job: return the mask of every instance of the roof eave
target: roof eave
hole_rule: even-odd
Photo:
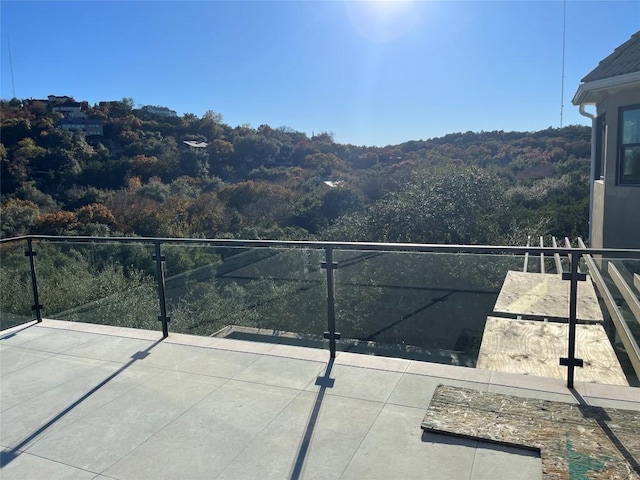
[[[632,86],[636,86],[640,87],[640,71],[593,81],[580,84],[572,100],[573,105],[594,104],[601,100],[604,95],[611,93],[612,90],[620,90]]]

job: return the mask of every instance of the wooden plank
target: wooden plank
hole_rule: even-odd
[[[607,287],[601,274],[591,255],[586,254],[582,256],[586,262],[591,275],[605,303],[607,309],[612,319],[617,333],[624,346],[635,373],[640,377],[640,347],[633,336],[626,323],[620,310]],[[585,248],[584,242],[578,237],[579,248]]]
[[[494,313],[527,317],[535,319],[567,319],[569,308],[569,281],[563,281],[560,276],[552,274],[528,273],[513,271],[508,271],[501,290],[494,307]],[[603,317],[594,288],[588,276],[586,281],[578,283],[578,295],[577,316],[578,322],[603,322]]]
[[[495,317],[488,317],[485,327],[477,363],[477,368],[555,378],[565,378],[568,370],[559,364],[559,358],[566,357],[568,346],[568,324],[536,321],[507,319]],[[587,325],[578,324],[576,330],[576,357],[584,359],[584,367],[575,369],[575,380],[603,384],[629,385],[610,342],[601,324]]]
[[[634,285],[636,289],[636,290],[640,291],[640,275],[636,274],[634,274]]]
[[[436,389],[420,428],[428,432],[444,434],[540,451],[543,480],[576,479],[608,480],[615,479],[640,479],[640,466],[636,455],[640,450],[640,412],[619,409],[594,407],[583,404],[578,405],[505,395],[455,387],[439,385]]]
[[[560,256],[558,253],[554,253],[554,260],[556,268],[556,272],[558,275],[562,275],[563,271],[563,269],[561,261]],[[557,242],[555,237],[552,237],[552,243],[554,248],[557,248]]]
[[[608,267],[608,271],[612,279],[625,300],[637,322],[640,323],[640,301],[627,284],[618,270],[612,262],[609,262]]]

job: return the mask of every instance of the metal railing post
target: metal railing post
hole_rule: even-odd
[[[330,354],[330,358],[335,358],[336,354],[336,340],[340,339],[340,334],[336,332],[335,319],[335,299],[334,276],[334,270],[338,268],[338,264],[333,261],[333,247],[325,247],[325,262],[321,262],[321,267],[326,269],[327,287],[327,317],[328,331],[324,333],[324,338],[329,340]]]
[[[161,241],[155,241],[155,253],[153,258],[156,262],[156,273],[160,313],[158,320],[162,322],[163,338],[168,337],[168,324],[171,319],[167,316],[165,292],[164,271],[164,264],[165,258],[161,253]]]
[[[562,273],[563,280],[570,280],[569,309],[569,324],[568,347],[568,356],[565,358],[560,358],[560,365],[568,367],[567,378],[567,388],[574,388],[574,371],[576,366],[583,367],[583,360],[575,357],[576,343],[577,307],[577,299],[578,281],[585,281],[587,275],[578,271],[580,256],[580,252],[571,252],[571,271],[566,273]]]
[[[34,298],[34,305],[32,306],[32,310],[35,310],[36,315],[36,319],[38,323],[42,322],[42,311],[44,305],[40,304],[37,280],[35,260],[36,253],[33,249],[32,243],[32,239],[27,239],[27,250],[24,255],[29,257],[31,277],[33,298]]]

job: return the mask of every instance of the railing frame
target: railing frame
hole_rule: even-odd
[[[162,322],[163,338],[168,338],[168,324],[170,320],[167,314],[165,290],[164,271],[164,266],[165,258],[161,252],[161,241],[154,241],[155,250],[155,254],[152,256],[156,263],[156,276],[160,313],[158,320]]]
[[[38,323],[42,322],[42,312],[43,306],[40,302],[37,280],[37,274],[36,269],[35,258],[37,254],[33,249],[32,239],[28,237],[27,242],[27,249],[25,252],[25,256],[29,257],[30,269],[31,280],[32,286],[32,291],[34,303],[31,309],[35,311],[36,319]]]
[[[579,272],[580,253],[574,251],[571,255],[571,270],[567,273],[562,273],[562,280],[570,280],[569,309],[569,323],[568,346],[568,357],[560,358],[560,365],[567,366],[567,387],[571,389],[574,388],[574,381],[575,367],[583,367],[583,360],[576,358],[575,354],[576,346],[577,307],[577,293],[579,281],[586,281],[586,274]]]
[[[566,255],[570,258],[570,272],[562,273],[563,279],[570,281],[569,304],[569,323],[568,356],[560,359],[560,364],[567,367],[567,388],[573,388],[574,384],[575,366],[582,367],[583,361],[575,357],[576,345],[577,303],[578,282],[586,280],[586,275],[580,272],[578,267],[581,256],[602,255],[608,257],[638,257],[640,251],[628,249],[597,249],[585,248],[582,243],[579,248],[572,248],[568,243],[566,248],[558,247],[544,247],[541,240],[541,247],[492,246],[391,243],[334,242],[258,240],[122,237],[59,236],[30,235],[6,239],[0,239],[0,243],[27,241],[27,250],[24,255],[29,257],[34,304],[33,308],[38,322],[42,321],[42,306],[39,298],[35,258],[36,253],[33,249],[33,241],[87,243],[133,243],[153,244],[155,253],[153,257],[156,263],[156,278],[160,311],[159,319],[162,323],[163,336],[167,337],[169,333],[168,326],[170,319],[167,313],[165,292],[163,244],[208,245],[217,247],[248,248],[313,248],[325,251],[325,260],[320,266],[326,270],[327,296],[327,330],[323,336],[329,340],[330,359],[336,357],[336,340],[340,340],[340,334],[336,330],[334,270],[339,266],[333,259],[333,250],[348,250],[398,252],[442,253],[467,254],[515,254],[525,255],[525,262],[529,255],[539,255],[542,263],[545,255],[555,256]]]
[[[336,332],[335,299],[334,270],[338,268],[338,264],[333,261],[333,247],[325,247],[325,261],[321,263],[321,268],[326,269],[327,299],[327,323],[328,331],[324,332],[324,338],[329,340],[330,354],[330,358],[335,358],[336,354],[336,340],[340,339],[341,335]]]

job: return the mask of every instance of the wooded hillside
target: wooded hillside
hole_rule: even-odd
[[[232,127],[224,123],[221,115],[210,111],[203,115],[163,116],[135,108],[132,98],[95,104],[80,102],[83,118],[102,120],[103,135],[86,135],[85,131],[60,128],[64,116],[51,101],[15,100],[1,102],[1,236],[8,237],[24,234],[131,235],[173,237],[309,239],[451,243],[525,243],[526,235],[587,236],[589,189],[590,128],[577,126],[533,132],[466,132],[379,148],[335,143],[330,132],[311,136],[285,127],[273,128],[267,125]]]

